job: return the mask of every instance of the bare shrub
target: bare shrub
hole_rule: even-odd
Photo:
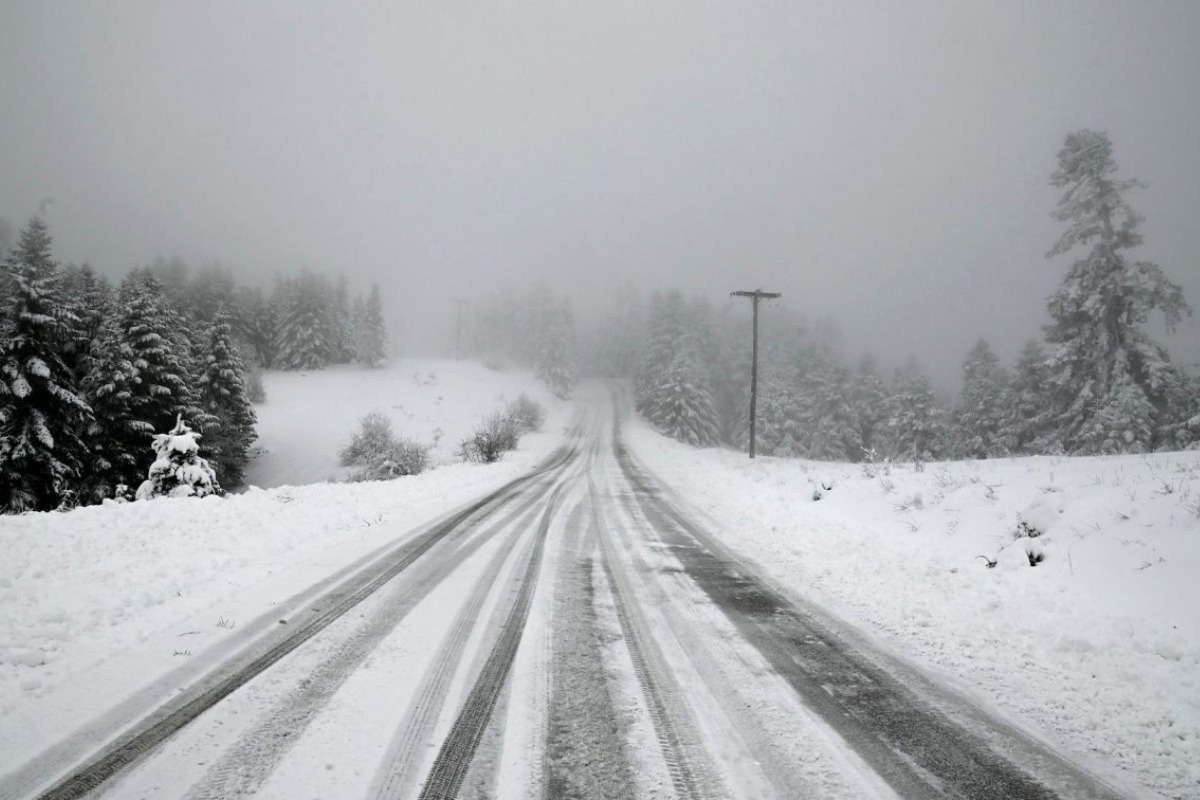
[[[545,408],[523,392],[505,408],[505,414],[513,420],[522,432],[535,432],[540,430],[544,422],[546,413]]]
[[[465,439],[460,444],[460,455],[464,460],[481,463],[494,463],[502,458],[505,452],[516,449],[521,433],[515,421],[507,413],[497,412],[488,417]]]

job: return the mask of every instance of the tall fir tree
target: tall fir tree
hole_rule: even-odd
[[[1036,339],[1029,339],[1019,353],[1013,372],[1010,387],[1008,413],[1005,418],[1003,437],[1016,454],[1045,454],[1062,452],[1062,446],[1053,422],[1053,413],[1049,406],[1050,394],[1050,380],[1044,346]]]
[[[852,406],[861,445],[861,451],[854,455],[854,460],[881,457],[886,438],[886,427],[889,415],[888,409],[889,397],[887,386],[878,373],[874,356],[868,353],[861,357],[854,379],[852,390]]]
[[[245,369],[240,353],[233,341],[231,320],[225,309],[219,309],[209,329],[209,335],[201,356],[201,367],[198,382],[199,405],[217,421],[204,433],[202,452],[214,466],[221,485],[230,488],[241,485],[244,479],[244,469],[249,448],[255,438],[256,415],[248,396],[245,380]]]
[[[266,369],[274,368],[278,349],[278,305],[264,296],[259,288],[243,288],[237,293],[233,323],[238,339],[249,344],[251,352],[245,355],[253,358],[259,366]]]
[[[947,434],[942,413],[927,375],[914,360],[897,372],[891,403],[892,407],[889,423],[889,445],[890,455],[896,458],[923,462],[942,457]]]
[[[574,330],[573,319],[568,301],[564,298],[544,311],[544,323],[540,331],[538,351],[534,366],[536,375],[557,398],[568,399],[577,383],[574,362]]]
[[[365,301],[361,307],[361,319],[358,325],[355,348],[355,357],[358,362],[372,368],[381,365],[386,357],[386,342],[387,334],[383,316],[382,299],[378,284],[372,284]]]
[[[116,308],[93,349],[89,372],[83,384],[86,396],[96,414],[87,434],[94,458],[94,468],[88,473],[89,492],[93,501],[127,493],[140,484],[147,468],[147,443],[157,431],[170,430],[179,417],[196,421],[199,428],[206,429],[216,420],[196,404],[191,354],[182,348],[185,341],[177,329],[179,317],[169,306],[155,277],[134,271],[123,283]]]
[[[321,369],[330,363],[336,346],[333,316],[330,301],[332,293],[324,279],[305,269],[297,278],[281,281],[277,293],[279,312],[276,365],[285,370]]]
[[[76,320],[72,327],[69,344],[64,350],[64,358],[80,383],[86,375],[89,354],[93,343],[99,336],[112,303],[112,290],[106,278],[97,274],[87,263],[79,267],[69,267],[63,270],[63,301],[71,311]]]
[[[91,419],[91,410],[76,388],[75,377],[60,355],[70,343],[77,320],[59,298],[57,266],[52,257],[52,241],[44,219],[35,216],[26,226],[3,268],[12,291],[8,304],[9,327],[0,349],[0,512],[46,511],[74,501],[76,483],[87,464],[87,449],[79,434]]]
[[[1079,454],[1141,452],[1155,447],[1154,436],[1170,406],[1164,389],[1175,380],[1166,349],[1149,339],[1142,327],[1154,311],[1162,314],[1169,329],[1190,311],[1178,286],[1155,264],[1133,260],[1129,253],[1143,241],[1137,227],[1143,218],[1125,200],[1130,191],[1145,185],[1135,180],[1117,180],[1111,142],[1105,133],[1081,129],[1067,136],[1050,183],[1064,191],[1053,216],[1067,227],[1047,256],[1063,255],[1083,247],[1083,256],[1075,261],[1047,305],[1051,320],[1045,331],[1051,347],[1049,374],[1056,427],[1067,451]]]
[[[1007,455],[1011,452],[1013,443],[1009,441],[1009,432],[1005,423],[1010,414],[1009,378],[988,342],[980,338],[966,356],[963,366],[963,381],[960,398],[954,421],[954,454],[959,457],[977,459]]]

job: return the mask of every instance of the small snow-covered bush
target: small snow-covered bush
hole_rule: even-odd
[[[501,459],[505,452],[516,449],[521,433],[517,423],[506,413],[496,412],[485,419],[480,426],[476,427],[472,434],[460,442],[460,456],[467,461],[483,463],[493,463]]]
[[[350,444],[340,452],[340,462],[342,466],[358,466],[390,451],[395,443],[395,439],[390,420],[382,413],[372,411],[360,418],[360,430],[353,435]]]
[[[353,482],[386,480],[422,473],[429,465],[429,448],[409,438],[396,436],[392,429],[390,419],[378,412],[371,412],[360,418],[360,430],[354,434],[350,443],[340,454],[341,464],[345,466],[357,466],[361,468],[348,478]]]
[[[511,418],[522,432],[535,432],[540,430],[544,422],[546,413],[544,407],[538,403],[526,394],[522,393],[515,400],[508,404],[505,411],[506,415]]]
[[[422,473],[428,467],[429,459],[428,454],[429,448],[411,439],[401,437],[393,440],[385,452],[373,454],[366,460],[361,469],[350,476],[349,481],[354,482],[388,480]]]

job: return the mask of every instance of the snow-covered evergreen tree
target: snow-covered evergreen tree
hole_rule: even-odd
[[[116,495],[120,486],[135,487],[145,474],[146,441],[157,430],[169,430],[180,416],[197,420],[206,428],[216,420],[197,406],[190,353],[180,349],[184,340],[176,326],[180,317],[171,310],[155,278],[134,272],[123,283],[116,309],[93,348],[89,371],[83,383],[84,392],[96,415],[88,430],[88,441],[95,460],[87,478],[94,501]]]
[[[889,415],[889,394],[885,383],[878,373],[874,357],[870,354],[864,354],[860,360],[854,379],[852,390],[852,406],[861,445],[861,449],[852,460],[859,460],[867,457],[867,453],[873,452],[878,455],[883,451],[887,433],[886,428]]]
[[[305,269],[298,278],[282,281],[277,291],[277,303],[279,307],[276,365],[285,370],[321,369],[330,363],[335,346],[334,322],[329,301],[331,293],[325,280]]]
[[[680,292],[674,291],[656,295],[652,300],[648,335],[644,343],[635,396],[639,412],[664,434],[691,444],[705,446],[715,444],[719,439],[719,425],[712,397],[710,372],[701,361],[704,338],[698,305],[690,309]]]
[[[254,358],[258,365],[268,369],[274,367],[278,350],[278,305],[263,296],[262,290],[256,288],[250,289],[245,288],[239,291],[236,304],[235,329],[240,340],[249,344]]]
[[[573,319],[568,302],[565,298],[544,311],[544,324],[540,332],[538,353],[534,366],[536,375],[556,397],[564,399],[570,396],[576,384],[574,361],[574,332]]]
[[[216,474],[207,461],[199,455],[198,434],[192,431],[180,417],[168,434],[154,434],[152,447],[156,457],[149,469],[147,479],[141,483],[136,492],[136,500],[143,500],[165,497],[201,497],[222,493]]]
[[[69,344],[77,319],[59,299],[57,266],[52,257],[50,235],[44,220],[37,216],[29,222],[3,267],[13,294],[7,300],[8,331],[0,345],[0,513],[53,509],[74,499],[74,487],[86,463],[87,448],[78,435],[91,418],[91,410],[76,389],[75,377],[60,355]]]
[[[339,274],[336,280],[333,300],[331,310],[333,321],[334,344],[332,360],[336,363],[349,363],[357,358],[357,341],[351,318],[351,306],[348,281],[344,275]]]
[[[712,446],[719,440],[716,414],[703,369],[697,361],[691,347],[683,347],[676,355],[655,384],[650,403],[653,415],[652,421],[660,432],[679,441],[696,446]]]
[[[209,336],[201,355],[201,369],[198,381],[199,405],[217,420],[205,433],[205,450],[215,467],[221,484],[227,487],[234,487],[242,484],[249,446],[255,439],[256,414],[248,396],[245,380],[245,368],[240,354],[232,338],[232,329],[228,314],[222,309],[217,312],[209,328]]]
[[[70,366],[78,381],[82,381],[88,368],[88,357],[93,343],[100,334],[112,302],[112,290],[106,278],[97,275],[88,263],[80,267],[69,267],[63,270],[62,277],[63,301],[75,318],[68,344],[63,351],[64,361]]]
[[[1048,255],[1059,256],[1084,247],[1084,253],[1072,266],[1047,305],[1051,319],[1045,333],[1052,348],[1048,358],[1051,401],[1058,433],[1069,453],[1143,452],[1155,446],[1154,433],[1169,402],[1163,390],[1173,382],[1173,370],[1165,349],[1151,340],[1141,328],[1153,311],[1162,313],[1169,328],[1190,312],[1178,285],[1169,280],[1157,264],[1132,260],[1129,252],[1143,241],[1137,227],[1143,218],[1127,203],[1126,194],[1143,184],[1135,180],[1116,180],[1111,142],[1105,133],[1082,129],[1068,135],[1059,154],[1059,164],[1051,179],[1052,186],[1065,190],[1053,215],[1067,227]]]
[[[380,366],[386,356],[386,329],[383,316],[381,293],[377,284],[373,284],[361,309],[361,318],[357,325],[355,351],[355,357],[357,361],[370,367]]]
[[[891,402],[892,408],[889,424],[889,455],[903,460],[928,461],[941,457],[946,436],[945,424],[928,377],[916,362],[911,362],[897,373]]]
[[[802,381],[804,395],[801,426],[804,431],[804,455],[810,459],[855,461],[862,453],[862,442],[852,401],[850,373],[835,358],[832,353],[820,352]]]
[[[1022,347],[1014,368],[1010,387],[1008,413],[1005,419],[1002,437],[1017,454],[1041,454],[1061,452],[1062,446],[1057,434],[1050,405],[1048,366],[1044,348],[1037,340],[1031,339]]]
[[[1006,421],[1011,415],[1009,388],[1009,378],[988,342],[981,338],[970,350],[963,363],[963,381],[960,400],[954,423],[954,454],[959,457],[977,459],[1007,455],[1011,450],[1011,444],[1007,439]]]

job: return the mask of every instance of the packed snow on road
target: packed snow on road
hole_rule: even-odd
[[[626,421],[627,446],[721,542],[786,591],[822,607],[862,637],[952,693],[1000,717],[1126,791],[1150,797],[1189,797],[1200,791],[1200,539],[1200,452],[1081,459],[1045,457],[938,463],[850,464],[758,458],[718,448],[696,449],[665,439],[640,422]],[[249,490],[222,498],[168,498],[0,518],[0,775],[10,774],[126,699],[163,680],[182,685],[269,625],[286,625],[304,591],[458,507],[523,475],[562,445],[575,418],[572,403],[553,399],[527,375],[449,361],[402,361],[386,369],[267,374],[268,401],[259,407],[260,453],[248,468]],[[387,414],[396,430],[431,445],[434,470],[387,482],[339,483],[338,455],[363,413]],[[487,569],[488,544],[466,570],[425,598],[393,665],[353,677],[368,694],[373,681],[417,681],[400,666],[433,656],[461,598]],[[481,418],[524,391],[550,410],[544,427],[495,465],[459,463],[454,450]],[[340,725],[386,725],[386,708],[365,720],[334,708],[302,752],[319,753],[329,788],[343,784],[347,764],[364,771],[383,753],[338,752]],[[537,707],[540,678],[560,668],[537,655],[552,647],[546,633],[522,639],[510,705]],[[519,780],[542,757],[528,723],[511,734],[525,749],[494,751],[497,774]],[[601,625],[620,630],[609,589],[597,578],[595,608]],[[579,612],[534,601],[529,630],[549,630],[546,616]],[[636,687],[625,677],[609,688],[623,709],[636,706]],[[634,720],[621,729],[634,756],[651,734]],[[669,778],[651,760],[639,786],[648,793]],[[465,637],[458,658],[483,659],[480,641]],[[497,590],[479,595],[481,614],[502,606]],[[299,650],[290,671],[318,663],[320,654]],[[299,787],[279,776],[266,786],[281,796]],[[458,677],[443,690],[453,700],[471,689]],[[611,665],[631,657],[615,643],[604,656]],[[214,714],[255,708],[252,696]],[[495,562],[499,587],[516,568]],[[652,613],[647,626],[668,624]]]

